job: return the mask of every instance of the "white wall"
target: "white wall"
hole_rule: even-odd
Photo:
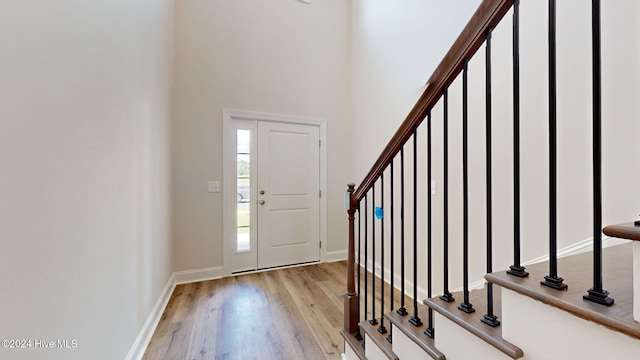
[[[390,2],[382,0],[353,0],[351,4],[351,66],[352,120],[355,133],[366,128],[366,136],[354,136],[351,149],[354,162],[353,181],[360,181],[373,164],[377,157],[424,90],[426,82],[480,3],[480,0],[469,1],[405,0]]]
[[[174,237],[177,270],[194,269],[222,266],[223,226],[222,194],[207,194],[207,181],[223,179],[222,138],[222,110],[226,108],[325,119],[327,123],[328,193],[328,252],[346,250],[346,213],[343,207],[343,194],[350,179],[347,172],[349,162],[348,75],[348,3],[341,0],[315,1],[311,5],[295,0],[260,1],[242,0],[231,1],[181,0],[176,2],[176,72],[175,107],[173,127]]]
[[[38,0],[5,0],[0,5],[0,176],[0,339],[78,340],[76,349],[0,349],[0,359],[123,359],[127,353],[172,271],[169,182],[171,91],[173,60],[173,2],[169,0],[50,1]]]

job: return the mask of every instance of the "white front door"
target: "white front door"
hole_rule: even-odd
[[[225,182],[225,244],[225,268],[230,273],[317,261],[320,257],[320,126],[258,119],[237,116],[228,119],[225,143]]]
[[[258,269],[315,261],[319,260],[320,255],[319,210],[320,205],[319,142],[319,127],[313,126],[273,122],[258,122],[258,129],[258,240]]]

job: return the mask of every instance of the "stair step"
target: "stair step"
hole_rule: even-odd
[[[433,339],[424,334],[427,324],[424,320],[422,326],[417,327],[410,323],[409,324],[410,315],[403,316],[394,311],[385,314],[385,317],[393,324],[394,328],[402,332],[434,359],[439,360],[444,360],[446,359],[445,355],[436,348]],[[418,312],[421,317],[426,318],[428,311],[428,307],[418,303]]]
[[[359,327],[362,329],[363,333],[367,335],[375,344],[389,359],[394,360],[398,360],[397,356],[392,350],[392,344],[387,340],[388,332],[383,334],[377,331],[379,325],[374,325],[370,324],[368,320],[366,320],[359,323]],[[366,344],[365,346],[370,346],[370,344]]]
[[[633,321],[632,248],[632,243],[604,248],[602,254],[604,271],[602,275],[604,287],[615,301],[612,306],[603,306],[582,298],[592,286],[593,261],[591,252],[571,256],[558,259],[558,276],[564,278],[564,283],[568,285],[568,290],[560,291],[541,285],[540,281],[548,274],[548,261],[527,266],[528,277],[522,278],[509,275],[504,271],[488,274],[484,277],[493,283],[576,315],[632,337],[640,339],[640,323]]]
[[[442,315],[502,352],[513,359],[517,359],[523,357],[523,352],[520,348],[502,338],[502,330],[500,326],[494,327],[487,325],[481,321],[487,309],[486,288],[484,289],[471,291],[469,297],[469,301],[477,311],[468,314],[458,309],[458,306],[462,303],[463,293],[452,293],[456,301],[448,303],[442,300],[438,297],[424,300],[424,303]],[[494,287],[494,314],[500,318],[501,313],[501,293],[499,288]]]
[[[606,226],[603,230],[604,234],[611,237],[621,238],[636,241],[640,241],[640,226],[635,225],[635,222]]]
[[[362,345],[364,340],[358,340],[353,333],[351,334],[342,329],[341,334],[345,341],[348,346],[350,346],[356,355],[361,360],[366,360],[364,347]]]

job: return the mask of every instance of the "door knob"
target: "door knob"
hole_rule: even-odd
[[[259,205],[264,205],[265,203],[265,201],[264,200],[260,200],[259,203]]]
[[[259,194],[260,192],[260,195],[264,195],[265,193],[265,191],[264,190],[260,190]]]

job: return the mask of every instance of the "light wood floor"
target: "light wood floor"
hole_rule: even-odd
[[[339,359],[344,347],[340,331],[343,326],[343,295],[346,289],[346,262],[335,262],[235,276],[222,279],[176,286],[172,296],[143,358],[149,360],[240,359]]]

